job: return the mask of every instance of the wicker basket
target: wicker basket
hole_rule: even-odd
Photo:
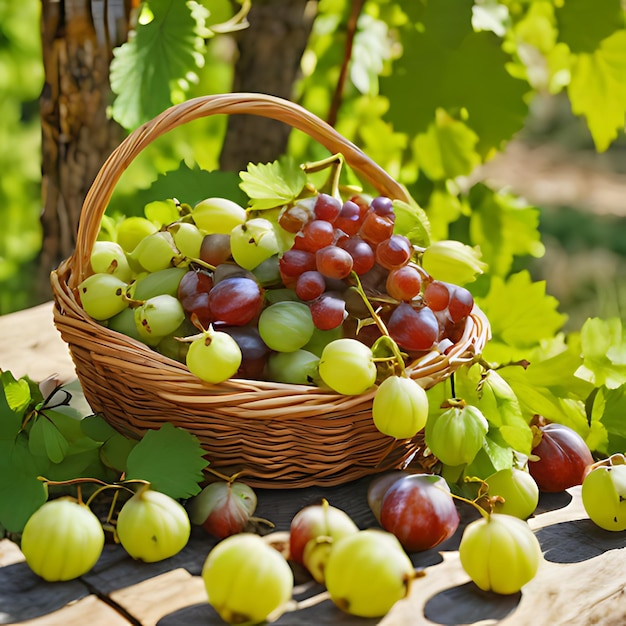
[[[408,199],[403,187],[330,126],[296,104],[267,95],[237,93],[196,98],[170,108],[129,135],[105,162],[87,195],[82,209],[75,253],[52,272],[51,281],[55,300],[54,321],[71,353],[84,393],[94,411],[101,413],[112,426],[124,434],[138,436],[167,422],[188,430],[199,438],[212,467],[226,473],[242,471],[242,477],[254,488],[292,488],[316,485],[336,485],[380,471],[401,467],[423,450],[423,437],[397,441],[378,432],[371,418],[373,391],[359,396],[342,396],[317,387],[232,379],[216,386],[203,383],[178,362],[165,357],[145,345],[105,327],[91,319],[78,304],[73,290],[89,272],[89,258],[106,208],[117,181],[134,158],[157,137],[178,126],[201,117],[220,114],[252,114],[277,120],[303,131],[333,153],[342,153],[348,165],[382,194],[399,199]],[[468,319],[462,339],[445,355],[433,352],[410,366],[411,376],[427,389],[479,354],[489,336],[489,323],[476,307]]]

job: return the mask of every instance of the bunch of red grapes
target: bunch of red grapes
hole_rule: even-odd
[[[474,302],[471,294],[466,288],[432,279],[414,260],[414,247],[407,237],[394,233],[395,214],[392,199],[382,196],[375,197],[369,202],[359,195],[344,202],[321,192],[313,202],[300,202],[284,210],[278,220],[281,227],[295,236],[293,245],[280,256],[278,264],[282,286],[292,289],[299,300],[309,305],[315,328],[328,331],[343,326],[345,336],[355,336],[370,346],[381,335],[381,328],[376,324],[367,325],[357,333],[357,321],[369,315],[361,297],[349,287],[354,285],[353,272],[358,276],[362,286],[389,334],[403,350],[413,356],[436,347],[444,352],[460,339]],[[263,308],[264,290],[253,275],[229,263],[228,235],[206,235],[201,255],[202,260],[217,266],[214,273],[203,271],[188,272],[181,283],[179,294],[187,315],[196,314],[203,325],[216,324],[241,328],[253,322]],[[250,331],[234,330],[237,340],[246,335],[248,344],[258,343],[252,326]],[[263,350],[260,344],[256,351],[261,357]]]

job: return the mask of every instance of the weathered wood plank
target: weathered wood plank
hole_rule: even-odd
[[[113,608],[95,596],[90,595],[82,599],[68,605],[59,610],[36,619],[19,622],[24,626],[128,626],[133,623],[125,618]]]

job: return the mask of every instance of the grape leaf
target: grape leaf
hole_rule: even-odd
[[[512,467],[513,463],[513,454],[512,450],[499,434],[497,429],[491,428],[487,434],[483,445],[472,462],[467,465],[464,471],[465,476],[472,477],[478,477],[484,479],[499,470]]]
[[[605,151],[623,129],[626,107],[626,30],[619,30],[601,42],[600,46],[593,53],[580,53],[574,60],[571,70],[571,79],[568,89],[573,114],[585,116],[596,147],[599,152]]]
[[[52,421],[41,415],[34,420],[29,432],[29,449],[32,454],[36,456],[46,456],[54,463],[60,463],[65,457],[69,446],[69,442]]]
[[[583,363],[577,371],[577,375],[599,387],[604,385],[610,389],[615,389],[626,384],[626,335],[623,331],[622,321],[617,318],[606,319],[590,318],[583,325],[580,332],[581,344],[583,355]]]
[[[100,456],[104,465],[121,473],[126,467],[128,457],[133,448],[137,445],[138,441],[126,437],[120,433],[116,432],[113,436],[109,437],[104,443],[100,449]]]
[[[475,167],[481,163],[481,158],[475,150],[479,137],[463,122],[455,119],[442,109],[438,107],[434,122],[429,125],[425,133],[418,134],[414,139],[412,144],[414,156],[419,167],[431,180],[448,179],[469,175]]]
[[[430,195],[426,209],[430,224],[431,232],[433,240],[440,240],[451,239],[449,226],[463,215],[470,214],[469,206],[456,194],[452,193],[446,189],[435,189]]]
[[[23,412],[32,400],[31,390],[28,381],[24,379],[15,380],[11,372],[2,372],[1,377],[5,397],[9,407],[16,412]]]
[[[85,417],[80,423],[83,434],[97,442],[104,442],[117,433],[117,431],[100,415],[95,414]]]
[[[208,171],[195,166],[191,169],[183,160],[177,169],[171,170],[161,174],[157,178],[148,188],[139,190],[134,195],[132,200],[140,206],[145,206],[156,198],[171,198],[175,197],[180,201],[192,206],[208,197],[224,197],[244,206],[248,200],[238,186],[240,181],[238,174],[234,172]]]
[[[0,441],[5,440],[14,440],[21,427],[22,423],[23,410],[19,411],[14,410],[10,405],[6,393],[6,387],[3,386],[2,393],[0,393]]]
[[[252,211],[264,210],[278,207],[289,203],[296,199],[302,191],[307,181],[305,172],[292,159],[282,159],[271,163],[249,164],[246,171],[240,172],[241,183],[240,188],[250,197],[250,207]]]
[[[441,107],[453,115],[463,109],[467,111],[466,125],[473,130],[479,138],[476,150],[483,158],[522,128],[528,109],[525,99],[528,84],[511,76],[505,68],[511,57],[502,49],[501,40],[491,32],[474,32],[472,25],[472,2],[468,0],[429,0],[419,22],[410,21],[400,30],[404,54],[393,63],[393,72],[388,76],[381,77],[381,93],[390,99],[390,107],[387,117],[396,130],[413,135],[427,130],[428,126],[435,118],[435,111]],[[407,84],[417,91],[416,97],[407,97]],[[489,99],[483,96],[489,92]]]
[[[37,478],[38,474],[36,465],[27,449],[20,440],[14,441],[0,440],[0,522],[8,531],[18,533],[22,531],[27,519],[47,500],[47,491],[44,483]]]
[[[528,271],[525,270],[511,275],[506,281],[498,276],[492,278],[491,287],[487,295],[478,302],[489,319],[494,340],[519,348],[531,347],[541,340],[552,336],[561,328],[567,317],[557,312],[558,301],[545,292],[545,281],[533,282]]]
[[[114,56],[110,68],[110,79],[112,91],[116,94],[112,109],[113,118],[128,130],[133,129],[154,117],[172,104],[172,85],[177,81],[188,80],[203,63],[206,10],[199,10],[202,6],[195,2],[175,0],[150,0],[139,18],[136,29],[122,46],[114,49]]]
[[[567,0],[557,5],[554,12],[559,32],[559,41],[567,44],[571,51],[575,53],[584,52],[592,52],[597,48],[601,41],[623,27],[624,23],[623,11],[620,0],[604,0],[600,3],[596,0]]]
[[[142,479],[150,482],[152,487],[176,499],[190,497],[200,492],[199,484],[203,479],[202,470],[209,464],[203,457],[205,453],[202,449],[197,438],[186,431],[166,423],[158,430],[148,430],[128,456],[126,476],[129,479]]]
[[[626,421],[624,417],[626,413],[626,384],[616,389],[600,388],[594,399],[591,416],[592,424],[590,429],[594,432],[594,425],[599,426],[602,432],[602,441],[598,441],[598,446],[603,444],[602,451],[606,456],[616,453],[623,453],[626,440]],[[591,447],[593,451],[599,447]]]
[[[476,184],[470,191],[468,201],[472,208],[470,220],[470,236],[473,244],[479,246],[482,253],[482,258],[489,266],[491,273],[505,277],[510,272],[515,256],[527,256],[542,257],[545,251],[538,228],[539,220],[539,210],[526,204],[521,200],[503,192],[495,192],[482,184]]]

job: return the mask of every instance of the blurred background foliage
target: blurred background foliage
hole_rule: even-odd
[[[579,64],[578,73],[567,74],[581,58],[596,60],[592,53],[604,46],[624,64],[623,13],[619,2],[607,1],[593,28],[586,27],[593,3],[588,0],[568,0],[571,11],[562,9],[567,3],[547,1],[463,1],[453,7],[448,0],[437,2],[364,2],[353,44],[349,73],[341,94],[341,108],[334,102],[345,52],[345,28],[354,4],[344,0],[320,0],[301,65],[293,99],[328,120],[403,184],[428,211],[436,234],[479,242],[493,267],[501,266],[501,275],[527,267],[536,280],[547,280],[547,290],[558,298],[571,328],[578,328],[587,316],[623,317],[626,309],[626,211],[621,197],[626,189],[626,169],[624,133],[601,127],[602,120],[588,113],[602,104],[602,90],[584,96],[570,76],[593,83],[594,71]],[[41,240],[41,131],[38,100],[44,80],[39,32],[40,0],[0,0],[0,235],[0,315],[39,303],[34,281]],[[119,182],[109,214],[140,215],[159,176],[185,168],[217,170],[227,120],[214,116],[180,127],[146,149]],[[206,38],[202,63],[193,68],[193,80],[178,82],[169,93],[172,102],[204,94],[228,92],[233,88],[237,33]],[[523,197],[538,208],[541,242],[534,240],[530,222],[518,229],[509,227],[509,241],[499,247],[484,224],[494,203],[510,208],[521,206]],[[324,150],[296,131],[290,137],[289,152],[300,161],[321,157]],[[208,0],[194,5],[211,9],[203,27],[230,19],[234,7],[226,0]],[[475,202],[473,226],[465,202]],[[413,26],[419,22],[427,24],[426,35]]]

